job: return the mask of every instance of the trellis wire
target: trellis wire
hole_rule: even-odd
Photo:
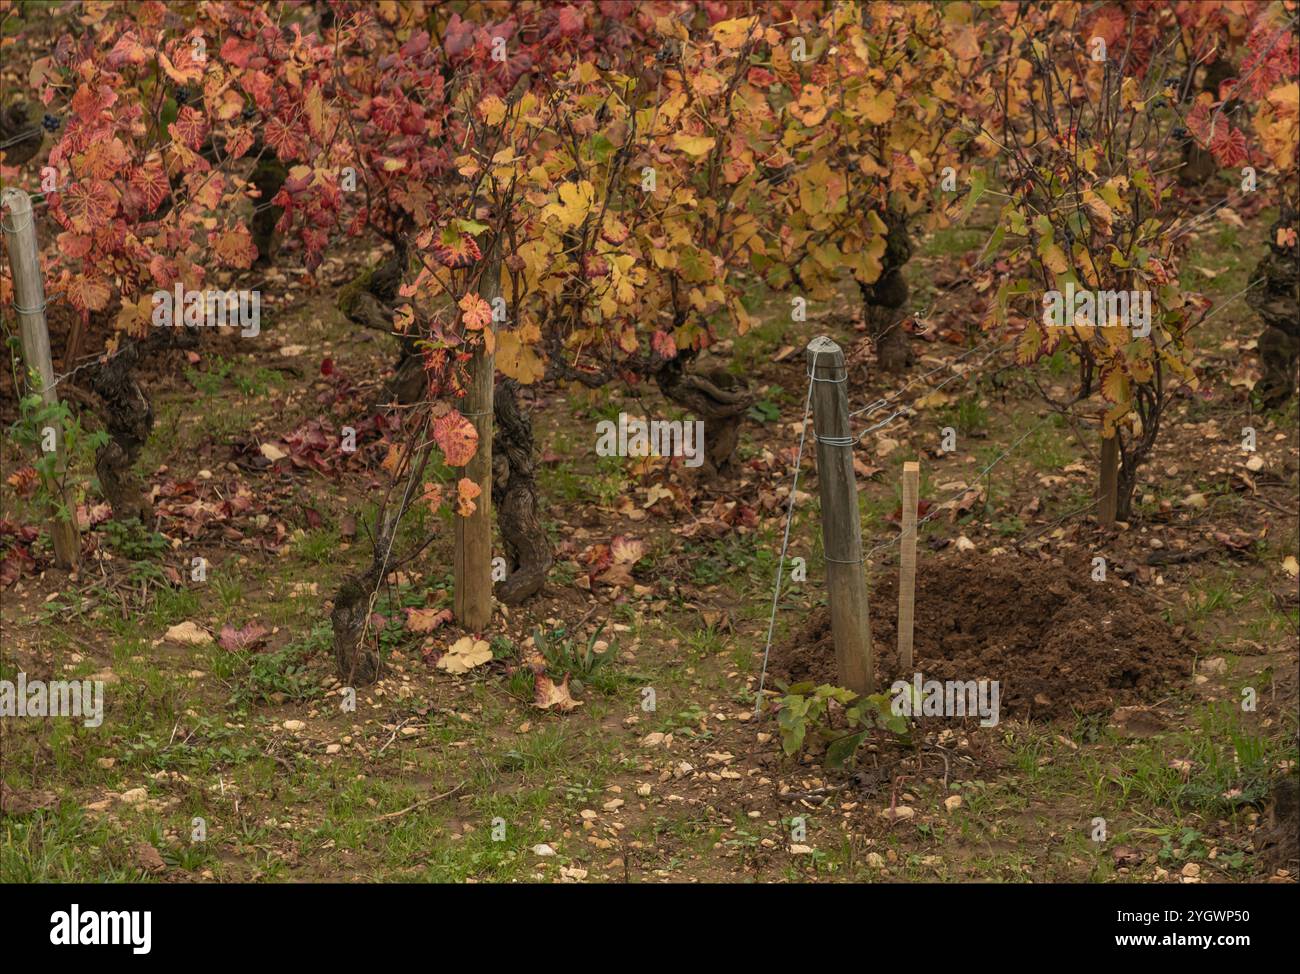
[[[786,555],[789,541],[794,509],[797,501],[797,488],[810,411],[813,388],[816,381],[816,363],[820,353],[815,350],[813,365],[808,371],[809,380],[792,483],[788,500],[786,520],[776,576],[772,603],[755,706],[755,716],[760,713],[766,672],[773,636]],[[846,379],[825,381],[846,381]]]

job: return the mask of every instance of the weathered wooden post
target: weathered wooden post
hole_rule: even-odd
[[[28,193],[13,187],[5,189],[0,197],[0,207],[9,210],[9,222],[0,221],[13,275],[15,296],[13,305],[20,326],[22,352],[28,375],[35,373],[39,382],[42,399],[46,407],[58,404],[45,311],[45,297],[32,206]],[[74,569],[79,559],[79,534],[74,503],[61,485],[66,470],[62,429],[60,425],[54,431],[54,476],[45,478],[44,488],[52,499],[49,510],[50,529],[56,563],[60,568]],[[67,518],[58,516],[60,507],[66,512]]]
[[[1116,521],[1118,502],[1119,439],[1117,434],[1108,437],[1103,434],[1101,449],[1101,459],[1099,489],[1099,521],[1102,526],[1112,526]]]
[[[814,338],[806,347],[806,360],[813,383],[812,398],[824,547],[833,635],[841,683],[847,688],[863,695],[874,690],[874,673],[859,511],[853,465],[854,440],[851,436],[844,355],[839,345],[827,336]]]
[[[473,423],[478,434],[478,449],[469,464],[457,473],[473,481],[481,490],[475,499],[476,509],[470,517],[455,517],[454,614],[463,627],[475,632],[483,632],[490,622],[492,610],[491,548],[492,536],[491,495],[494,374],[494,354],[487,349],[486,343],[480,343],[468,364],[469,386],[463,401],[463,415]],[[481,272],[479,293],[491,308],[501,294],[500,262],[494,260]]]
[[[919,462],[905,462],[903,469],[901,518],[899,597],[897,630],[899,659],[904,677],[912,671],[916,562],[917,521],[919,485]]]

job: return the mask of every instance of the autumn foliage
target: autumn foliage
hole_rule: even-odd
[[[47,242],[48,291],[106,337],[108,350],[149,333],[152,292],[241,279],[260,257],[249,222],[273,206],[278,233],[293,243],[279,265],[309,275],[347,235],[388,241],[400,260],[400,292],[391,305],[392,329],[420,349],[428,395],[455,405],[472,348],[491,346],[501,375],[527,385],[549,377],[596,386],[678,370],[721,337],[749,329],[757,284],[826,301],[849,279],[900,328],[886,285],[900,279],[909,233],[968,219],[990,186],[999,185],[997,227],[984,255],[1009,255],[1016,270],[1001,283],[986,329],[1005,329],[1024,365],[1066,347],[1080,366],[1080,396],[1101,395],[1105,433],[1148,438],[1158,418],[1151,404],[1170,380],[1196,383],[1190,329],[1197,313],[1179,289],[1179,230],[1189,225],[1170,164],[1178,145],[1200,145],[1220,168],[1255,167],[1261,191],[1279,197],[1295,179],[1297,131],[1295,8],[1290,2],[1065,5],[798,2],[426,4],[212,2],[190,9],[150,0],[126,7],[90,3],[28,74],[32,98],[63,123],[45,154],[5,174],[44,194],[57,231]],[[1043,291],[1065,285],[1150,289],[1157,302],[1156,331],[1140,340],[1078,328],[1046,329],[1033,309]],[[432,432],[453,466],[468,450],[465,427],[443,408]],[[265,164],[284,167],[267,199],[257,176]],[[484,273],[500,274],[500,305],[484,300]]]

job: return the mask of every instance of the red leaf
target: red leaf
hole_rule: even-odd
[[[435,245],[435,255],[442,264],[450,268],[461,268],[466,267],[481,259],[481,252],[473,238],[466,234],[459,234],[452,230],[444,230]]]
[[[178,137],[192,149],[198,150],[202,145],[208,129],[207,119],[204,115],[188,104],[179,110],[176,120],[170,128],[173,137]]]
[[[84,233],[106,226],[116,209],[117,198],[111,186],[105,182],[91,179],[74,182],[68,187],[61,200],[61,205],[70,222],[71,229]]]
[[[220,52],[221,59],[238,68],[242,69],[247,68],[250,61],[258,49],[255,43],[235,36],[229,36],[223,43]]]
[[[166,174],[158,160],[154,159],[134,169],[130,178],[130,185],[142,194],[145,202],[145,212],[152,214],[170,193],[170,187]]]
[[[1243,132],[1220,117],[1209,146],[1216,161],[1222,167],[1236,167],[1246,160],[1248,156],[1246,139]]]
[[[240,629],[236,629],[228,623],[222,627],[218,641],[220,646],[224,649],[232,652],[256,649],[270,634],[268,630],[258,623],[253,622]]]
[[[661,330],[656,330],[651,336],[651,345],[654,351],[664,359],[674,359],[677,355],[677,350],[673,336]]]

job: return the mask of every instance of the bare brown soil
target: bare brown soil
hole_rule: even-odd
[[[999,680],[1003,718],[1051,720],[1095,713],[1164,696],[1191,677],[1192,647],[1181,631],[1167,626],[1158,602],[1119,581],[1093,582],[1086,564],[1069,565],[1009,554],[1000,557],[972,556],[922,562],[917,579],[914,666],[928,680]],[[820,608],[794,637],[773,648],[770,672],[781,682],[839,683],[828,611]],[[897,576],[889,573],[871,587],[871,624],[880,684],[913,676],[900,670],[896,650]]]

